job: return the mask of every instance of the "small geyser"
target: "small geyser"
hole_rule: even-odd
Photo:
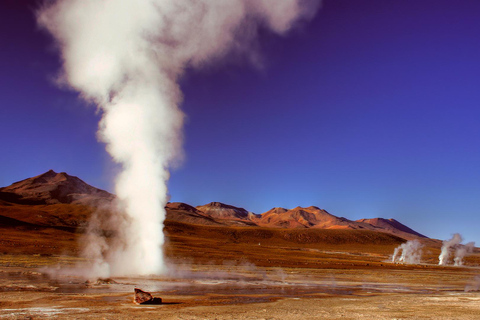
[[[463,240],[462,236],[458,233],[455,233],[451,239],[444,241],[441,249],[441,253],[439,256],[439,265],[448,265],[449,263],[450,256],[454,253],[453,261],[455,266],[462,266],[464,263],[463,259],[467,256],[473,253],[473,251],[475,244],[474,242],[470,242],[465,245],[461,244]]]
[[[421,262],[422,250],[423,245],[418,240],[414,239],[415,240],[410,240],[405,243],[401,244],[399,247],[395,248],[394,253],[392,257],[392,263],[418,264]]]

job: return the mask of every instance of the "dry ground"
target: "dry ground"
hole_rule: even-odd
[[[42,319],[46,317],[64,319],[132,319],[139,318],[162,319],[477,319],[480,312],[480,294],[476,291],[465,292],[465,288],[474,284],[474,278],[480,271],[476,268],[441,268],[433,266],[412,269],[371,267],[350,269],[257,267],[250,264],[242,265],[189,265],[177,266],[173,275],[158,277],[117,278],[106,281],[87,283],[80,277],[59,274],[50,276],[56,269],[49,264],[54,261],[64,266],[60,271],[79,261],[70,257],[2,256],[0,278],[2,291],[0,295],[0,319]],[[156,296],[162,297],[165,304],[154,306],[137,306],[132,303],[134,286],[150,291]],[[50,270],[40,267],[50,265]]]
[[[166,245],[166,255],[170,264],[170,272],[166,276],[119,278],[96,282],[87,282],[84,278],[65,272],[89,263],[78,257],[79,248],[77,242],[81,235],[72,229],[31,226],[27,224],[4,224],[1,228],[0,253],[0,319],[135,319],[140,318],[163,319],[478,319],[480,315],[480,294],[477,290],[480,285],[480,253],[466,259],[466,267],[440,267],[436,265],[440,242],[426,241],[423,264],[415,266],[391,264],[388,260],[394,249],[403,240],[390,235],[366,231],[336,230],[289,230],[246,227],[210,227],[167,222],[168,241]],[[150,291],[156,296],[162,297],[165,303],[157,306],[137,306],[132,303],[134,287]]]

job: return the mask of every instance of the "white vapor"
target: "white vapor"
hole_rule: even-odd
[[[480,290],[480,276],[476,276],[470,283],[466,285],[465,290],[465,292],[478,291]]]
[[[297,21],[311,19],[320,5],[318,0],[54,0],[46,3],[37,13],[38,23],[52,34],[57,42],[63,62],[63,71],[59,81],[81,93],[82,98],[97,105],[102,115],[98,135],[115,162],[121,164],[122,170],[116,180],[116,191],[119,201],[119,218],[124,216],[115,228],[124,235],[122,244],[113,248],[102,243],[104,250],[95,254],[96,263],[102,267],[102,276],[129,274],[156,274],[164,271],[162,246],[164,242],[163,225],[170,167],[182,156],[182,130],[184,115],[179,107],[183,97],[177,82],[187,67],[201,67],[234,51],[255,57],[251,47],[259,28],[266,28],[277,34],[285,34]]]
[[[462,266],[464,263],[463,258],[473,253],[474,247],[475,247],[475,243],[474,242],[470,242],[465,245],[460,245],[455,251],[454,265],[457,266]]]
[[[392,257],[392,263],[418,264],[421,262],[422,250],[423,245],[417,240],[415,238],[414,240],[410,240],[405,243],[401,244],[399,247],[395,248],[394,253]]]
[[[444,241],[441,249],[441,253],[439,257],[439,265],[446,265],[449,263],[449,259],[454,249],[454,256],[453,260],[455,266],[462,266],[464,263],[463,259],[467,256],[473,253],[474,248],[475,244],[474,242],[470,242],[465,245],[461,244],[463,240],[462,236],[456,232],[451,239]]]
[[[460,234],[456,233],[455,233],[451,239],[443,241],[443,244],[441,249],[441,253],[439,257],[439,265],[447,265],[451,254],[451,249],[460,244],[463,240],[462,236]]]

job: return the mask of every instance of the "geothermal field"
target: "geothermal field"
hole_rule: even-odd
[[[316,207],[287,209],[275,208],[261,215],[248,212],[244,209],[216,202],[196,207],[181,203],[170,203],[166,206],[164,266],[161,272],[148,275],[122,274],[122,266],[110,266],[109,271],[99,269],[99,264],[119,263],[105,254],[122,236],[111,226],[101,228],[103,243],[98,242],[102,215],[107,221],[116,196],[88,185],[79,178],[52,171],[21,181],[0,189],[0,225],[2,236],[0,244],[1,318],[12,319],[71,318],[112,319],[150,318],[155,319],[476,319],[480,311],[480,251],[470,244],[463,244],[459,234],[447,241],[430,239],[394,220],[372,219],[354,221],[336,216]],[[163,300],[160,304],[137,304],[133,303],[135,287]],[[97,229],[93,232],[90,220],[97,214]],[[92,241],[104,251],[92,253]],[[97,261],[103,253],[103,261]],[[136,265],[125,260],[125,264]]]
[[[479,82],[479,2],[350,0],[1,0],[0,5],[0,121],[0,235],[0,319],[480,319],[480,250],[470,238],[478,237],[480,182]]]

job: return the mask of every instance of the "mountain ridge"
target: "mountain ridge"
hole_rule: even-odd
[[[419,233],[403,224],[396,220],[391,218],[390,219],[380,218],[373,218],[369,219],[360,219],[355,221],[360,222],[367,223],[375,227],[380,228],[391,231],[391,233],[402,237],[402,235],[412,235],[416,236],[420,238],[428,238],[424,235]]]
[[[255,226],[267,228],[300,229],[331,229],[366,230],[387,233],[409,240],[416,238],[428,238],[421,234],[393,219],[380,218],[352,220],[334,215],[325,210],[315,206],[301,207],[290,209],[275,207],[268,211],[261,214],[252,213],[243,208],[237,207],[219,202],[213,202],[196,207],[180,202],[171,202],[166,205],[166,220],[200,225],[215,226]],[[9,218],[17,218],[11,204],[26,205],[58,205],[82,205],[92,209],[98,207],[111,205],[115,199],[115,195],[89,185],[79,178],[63,172],[57,173],[53,169],[42,174],[16,182],[6,187],[0,188],[0,208],[4,208],[1,212],[10,212]],[[74,222],[75,214],[68,215],[68,226],[76,225],[84,225],[88,216],[88,209],[83,210],[68,208],[72,212],[83,212],[78,218],[83,221]],[[51,219],[30,218],[23,212],[22,217],[24,222],[42,223],[47,226],[52,221],[62,221],[62,219]],[[50,210],[42,210],[51,216],[56,214],[60,217],[66,209]]]

